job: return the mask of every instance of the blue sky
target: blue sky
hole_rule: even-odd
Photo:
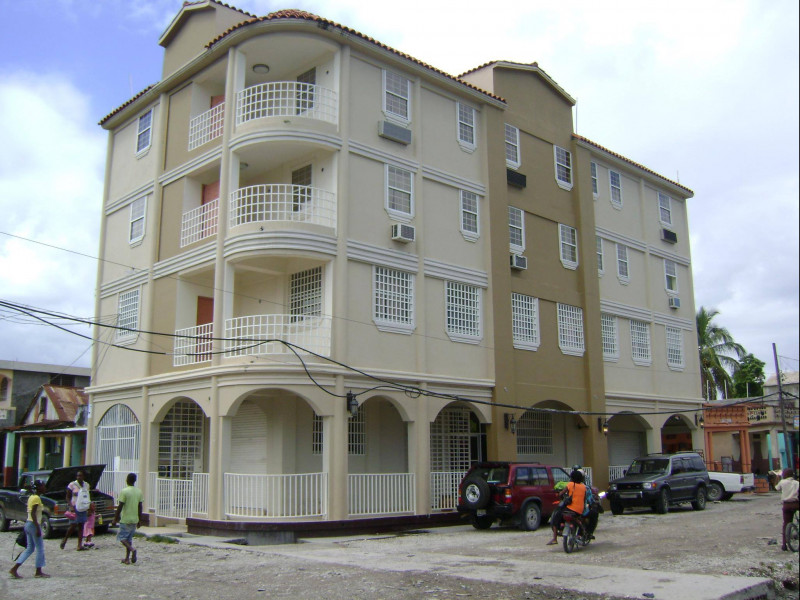
[[[454,75],[494,59],[537,63],[577,100],[577,132],[696,191],[689,203],[696,304],[719,309],[718,321],[773,371],[771,343],[776,342],[785,369],[797,370],[799,315],[798,241],[799,85],[797,0],[752,1],[738,0],[661,3],[576,1],[567,5],[537,0],[507,2],[500,11],[476,0],[464,0],[456,14],[453,3],[442,0],[408,0],[401,9],[363,0],[285,3],[242,0],[229,3],[260,16],[284,8],[301,8],[349,26]],[[96,122],[161,76],[162,50],[156,40],[183,3],[179,0],[25,0],[0,0],[4,29],[0,71],[0,299],[87,317],[93,315],[97,248],[107,135]],[[90,342],[0,311],[0,359],[88,366]],[[88,336],[88,327],[75,329]]]

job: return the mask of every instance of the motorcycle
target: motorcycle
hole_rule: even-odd
[[[570,511],[565,511],[563,514],[564,525],[563,532],[563,545],[565,553],[571,553],[579,547],[585,547],[590,543],[594,536],[590,534],[587,528],[587,519]],[[603,492],[599,494],[599,499],[604,498],[606,494]]]

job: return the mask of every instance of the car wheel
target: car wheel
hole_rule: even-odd
[[[666,514],[669,509],[669,501],[670,499],[669,492],[666,488],[662,488],[655,506],[655,511],[660,514]]]
[[[717,482],[710,482],[707,488],[707,500],[713,502],[721,501],[724,497],[725,493],[722,485]]]
[[[4,509],[0,506],[0,531],[5,532],[9,530],[10,521],[6,517]]]
[[[49,539],[54,536],[54,532],[49,519],[49,515],[43,514],[40,521],[40,527],[43,540],[44,539]]]
[[[471,518],[471,523],[474,528],[480,530],[485,530],[490,528],[493,525],[495,518],[489,515],[485,515],[479,516],[474,514]]]
[[[706,507],[706,488],[699,487],[696,492],[695,500],[693,500],[691,504],[693,509],[697,511],[704,510]]]
[[[727,492],[723,494],[722,499],[723,501],[727,501],[731,499],[733,497],[733,493],[729,492]]]
[[[613,515],[618,516],[623,514],[624,512],[624,508],[620,503],[616,502],[611,502],[610,504],[610,508]]]
[[[482,478],[476,476],[467,479],[462,489],[462,501],[465,506],[472,510],[482,509],[489,504],[490,494],[489,484]]]
[[[538,504],[532,501],[524,506],[520,522],[521,529],[529,531],[536,531],[540,526],[542,521],[541,510]]]

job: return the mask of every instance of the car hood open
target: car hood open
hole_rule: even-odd
[[[57,468],[52,471],[47,481],[46,486],[48,491],[63,491],[70,483],[76,479],[77,472],[84,471],[85,481],[89,484],[91,489],[96,488],[99,482],[101,476],[105,468],[104,464],[86,465]]]

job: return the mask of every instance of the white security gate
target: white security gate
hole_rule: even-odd
[[[129,473],[138,473],[139,467],[141,426],[132,410],[123,404],[116,404],[107,411],[97,426],[95,432],[95,463],[107,465],[96,488],[116,498],[121,489],[126,485],[125,481]]]

